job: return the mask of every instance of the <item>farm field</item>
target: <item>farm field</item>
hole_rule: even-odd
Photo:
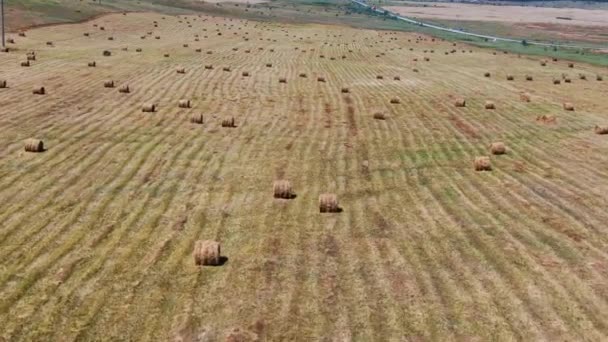
[[[280,340],[410,340],[414,341],[489,340],[605,340],[608,335],[608,238],[606,225],[608,136],[594,133],[596,125],[608,127],[608,74],[605,68],[554,60],[505,54],[408,33],[356,29],[330,25],[265,23],[200,15],[174,16],[145,13],[112,14],[84,23],[45,27],[12,36],[11,52],[0,54],[0,121],[0,341],[143,340],[203,341]],[[196,266],[192,254],[197,240],[217,240],[226,259],[220,267]],[[342,213],[320,213],[318,199],[322,193],[336,193]],[[273,181],[290,180],[296,195],[293,199],[273,199]],[[37,154],[23,150],[27,138],[43,139],[46,150]],[[474,171],[473,162],[477,156],[490,156],[492,171]],[[508,153],[492,156],[489,145],[503,141]],[[21,66],[30,50],[36,53],[28,68]],[[234,118],[236,127],[222,127],[222,120]],[[203,124],[190,122],[195,114],[203,114]],[[145,104],[155,104],[155,112],[141,112]],[[454,106],[457,99],[466,99],[465,107]],[[188,108],[180,108],[180,100],[190,100]],[[563,103],[573,103],[574,111],[565,110]],[[43,96],[31,91],[45,86]]]

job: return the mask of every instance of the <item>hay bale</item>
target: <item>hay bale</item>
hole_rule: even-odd
[[[231,70],[231,68],[229,67],[223,67],[222,70],[226,72],[230,72]]]
[[[394,79],[396,81],[400,81],[401,80],[400,76],[394,76],[393,80]]]
[[[557,119],[554,116],[550,115],[540,115],[542,116],[537,116],[536,121],[542,123],[547,123],[551,124],[556,123]]]
[[[514,76],[512,75],[507,75],[506,78],[508,81],[512,81],[514,80]]]
[[[564,104],[563,102],[563,109],[567,111],[574,111],[574,106],[573,104],[569,102],[565,102]]]
[[[130,87],[127,85],[122,85],[119,89],[119,93],[130,93]]]
[[[574,68],[574,63],[568,63],[568,67],[570,68]]]
[[[326,82],[325,78],[323,77],[318,77],[317,80],[319,82]]]
[[[378,75],[377,74],[376,79],[381,80],[383,79],[383,76],[382,75]]]
[[[189,47],[189,44],[183,44],[184,49],[185,48]]]
[[[341,93],[348,93],[350,92],[349,88],[345,87],[344,87],[342,88],[341,89]]]
[[[166,58],[170,57],[170,54],[166,53],[162,56],[164,56]]]
[[[178,105],[179,108],[189,108],[191,107],[191,103],[190,100],[186,99],[181,99],[183,100],[179,100]]]
[[[557,85],[561,84],[561,80],[556,78],[553,79],[553,84],[556,85]]]
[[[571,81],[570,77],[566,76],[564,76],[563,79],[565,83],[571,83]]]
[[[474,158],[474,167],[475,171],[491,171],[492,169],[491,165],[490,158],[486,156],[479,156]]]
[[[195,265],[199,266],[203,266],[208,265],[215,266],[220,265],[221,261],[221,248],[219,242],[211,240],[199,240],[195,242],[193,254]]]
[[[142,52],[142,48],[136,48],[136,52]]]
[[[33,88],[33,94],[42,95],[46,94],[46,92],[45,87],[41,86],[37,86]]]
[[[155,112],[156,110],[156,105],[154,104],[144,104],[142,107],[142,112]]]
[[[495,104],[491,101],[487,100],[489,101],[485,101],[484,108],[490,110],[491,108],[491,110],[495,109]]]
[[[96,67],[96,62],[94,61],[90,62],[88,62],[88,67]]]
[[[531,100],[531,98],[530,94],[524,92],[520,94],[520,100],[523,102],[530,102]]]
[[[603,77],[602,76],[598,74],[597,76],[596,74],[596,80],[599,81],[603,81]]]
[[[7,81],[5,80],[0,80],[0,88],[7,88]]]
[[[53,46],[53,42],[51,41],[47,41],[46,44],[48,46]]]
[[[213,66],[211,65],[205,65],[204,68],[208,70],[214,69],[213,68]]]
[[[278,180],[273,182],[273,188],[274,198],[289,199],[290,199],[294,198],[294,194],[291,183],[289,181],[285,180]]]
[[[103,56],[111,56],[112,53],[110,52],[112,51],[106,50],[103,51]]]
[[[455,102],[455,106],[458,107],[466,107],[466,100],[461,98],[462,99],[457,99]]]
[[[506,147],[504,143],[502,142],[495,142],[490,145],[490,150],[492,154],[497,155],[501,155],[506,153]]]
[[[301,78],[307,78],[307,74],[305,73],[300,73],[299,76]]]
[[[195,113],[197,114],[193,114],[190,118],[190,121],[191,123],[202,124],[204,123],[204,119],[203,114],[199,113]]]
[[[242,74],[243,77],[249,77],[250,76],[249,72],[245,71],[243,71]]]
[[[488,78],[491,77],[491,73],[489,72],[485,72],[484,75],[484,77]]]
[[[265,66],[270,68],[271,66],[272,68],[272,63],[266,63],[266,65]]]
[[[114,81],[112,80],[108,80],[104,81],[104,87],[107,88],[113,88],[114,86]]]
[[[526,75],[525,77],[526,81],[533,81],[533,76],[529,75]]]
[[[600,126],[596,125],[594,130],[596,134],[603,135],[608,134],[608,126]]]
[[[544,67],[545,65],[546,67],[546,61],[542,61],[541,60],[540,65]]]
[[[29,61],[35,61],[36,59],[36,55],[32,53],[28,53],[26,56],[26,59]]]
[[[20,63],[21,67],[28,67],[30,66],[30,62],[31,61],[27,60]]]
[[[390,98],[390,103],[393,104],[399,104],[400,102],[401,101],[397,98],[392,98],[391,100]]]
[[[587,79],[585,74],[579,74],[579,79],[584,80],[586,80]]]
[[[232,117],[228,119],[223,119],[221,123],[221,126],[224,127],[232,128],[236,127],[235,123],[235,119]]]
[[[114,39],[114,37],[108,37],[109,42],[110,41],[113,41]]]
[[[377,112],[373,114],[373,118],[377,120],[385,120],[386,118],[384,114],[385,113],[379,112]]]
[[[176,72],[179,74],[185,74],[185,68],[180,66],[176,68]]]
[[[282,78],[284,77],[280,78],[279,79],[279,83],[287,83],[287,82],[286,78]]]
[[[334,194],[327,193],[325,194],[321,194],[319,197],[319,204],[320,212],[323,213],[335,213],[340,212],[340,209],[338,203],[337,196]]]
[[[25,141],[24,146],[26,152],[43,152],[44,150],[44,145],[43,141],[38,139],[30,138]]]

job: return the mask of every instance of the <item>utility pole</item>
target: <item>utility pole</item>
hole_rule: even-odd
[[[2,48],[5,48],[5,25],[4,6],[4,0],[0,0],[0,15],[2,19],[2,30],[1,28],[2,34]]]

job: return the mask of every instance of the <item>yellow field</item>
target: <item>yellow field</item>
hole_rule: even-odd
[[[261,340],[410,340],[414,341],[601,340],[608,339],[608,236],[606,232],[608,136],[594,134],[594,125],[608,125],[608,80],[595,81],[600,68],[558,61],[541,68],[539,60],[431,40],[417,41],[412,34],[356,30],[339,26],[266,24],[208,17],[176,18],[150,14],[109,15],[84,24],[56,26],[27,31],[27,37],[15,37],[17,50],[0,56],[0,79],[6,79],[9,87],[0,91],[0,341],[133,340],[237,340],[237,333]],[[218,239],[228,262],[219,267],[195,267],[192,253],[196,239]],[[504,141],[509,153],[491,157],[493,171],[474,172],[473,158],[489,154],[489,143]],[[273,200],[272,183],[278,179],[290,179],[298,196],[291,200]],[[318,195],[336,192],[343,213],[319,214]],[[42,153],[25,153],[22,142],[31,137],[43,139],[49,150]],[[30,68],[19,66],[30,49],[38,53]],[[221,128],[221,119],[234,116],[237,128]],[[189,123],[193,113],[204,113],[204,125]],[[157,103],[157,113],[142,113],[144,103]],[[555,115],[557,123],[536,122],[539,115]],[[32,95],[34,85],[46,86],[47,95]],[[177,108],[179,99],[191,99],[192,109]],[[573,83],[552,84],[566,72]],[[455,108],[454,101],[461,96],[467,100],[466,108]],[[562,102],[573,102],[576,111],[563,111]],[[484,110],[485,100],[495,101],[496,110]],[[129,84],[132,93],[120,94],[117,87]],[[532,95],[529,103],[519,100],[522,90]],[[104,80],[115,80],[116,88],[104,88]],[[377,111],[387,114],[384,121],[372,118]],[[186,74],[175,73],[178,65],[186,68]]]

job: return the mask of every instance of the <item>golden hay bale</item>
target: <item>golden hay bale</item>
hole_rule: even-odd
[[[190,122],[193,123],[199,124],[203,124],[204,122],[203,114],[199,113],[195,113],[197,114],[193,114],[190,118]]]
[[[585,74],[579,74],[579,79],[584,80],[586,80],[587,79]]]
[[[278,180],[273,182],[273,188],[274,198],[289,199],[295,198],[294,197],[294,195],[291,183],[289,181],[285,180]]]
[[[557,85],[561,84],[561,80],[557,78],[554,78],[553,80],[553,84],[556,85]]]
[[[341,93],[348,93],[350,92],[349,88],[345,87],[344,87],[342,88],[341,89]]]
[[[43,152],[44,150],[44,145],[43,141],[38,139],[30,138],[25,141],[24,147],[26,152]]]
[[[318,77],[317,80],[319,82],[326,82],[325,78],[323,77]]]
[[[390,103],[393,104],[399,104],[400,102],[401,101],[397,98],[392,98],[391,100],[390,98]]]
[[[53,42],[51,41],[47,41],[46,44],[48,46],[53,46]]]
[[[430,61],[430,58],[428,57],[424,57],[424,61],[430,62],[428,61]]]
[[[555,117],[551,115],[540,115],[542,116],[537,116],[536,121],[542,123],[550,123],[548,124],[556,123],[557,121],[556,117]]]
[[[564,104],[563,102],[563,109],[567,111],[574,111],[574,106],[573,104],[569,102],[565,102]]]
[[[321,194],[319,197],[319,202],[320,212],[323,213],[333,213],[340,212],[340,209],[338,203],[337,196],[334,194],[327,193],[325,194]]]
[[[20,63],[21,67],[28,67],[30,66],[30,62],[31,61],[27,60]]]
[[[373,118],[379,120],[385,120],[386,118],[384,113],[380,112],[377,112],[373,114]]]
[[[287,82],[286,78],[279,78],[279,83],[287,83]]]
[[[180,74],[185,74],[185,68],[180,66],[176,68],[176,72]]]
[[[381,80],[383,79],[383,76],[382,75],[378,75],[377,74],[376,79]]]
[[[213,66],[211,65],[205,65],[204,68],[208,70],[214,69],[213,68]]]
[[[514,80],[514,76],[512,75],[507,75],[506,78],[509,82],[510,81]]]
[[[191,107],[191,103],[190,100],[186,99],[181,99],[183,100],[179,100],[178,105],[179,108],[189,108]]]
[[[114,81],[112,80],[108,80],[104,81],[104,87],[107,88],[113,88],[114,86]]]
[[[462,99],[457,99],[455,102],[455,106],[458,107],[466,107],[466,100],[461,98]]]
[[[114,39],[114,37],[108,37],[108,40],[113,41]]]
[[[187,44],[183,44],[183,48],[184,46],[186,48],[190,46]]]
[[[603,81],[603,77],[602,76],[598,74],[597,76],[596,74],[596,80],[599,81]]]
[[[272,63],[266,63],[266,67],[272,67]]]
[[[484,77],[488,78],[491,77],[491,73],[489,72],[485,72],[484,75]]]
[[[155,36],[155,39],[159,40],[161,37],[159,36]]]
[[[566,76],[564,76],[564,78],[563,78],[565,83],[571,83],[571,81],[570,77]]]
[[[103,56],[111,56],[112,53],[108,50],[104,50],[103,52]]]
[[[136,52],[142,52],[142,48],[136,48]]]
[[[91,34],[84,32],[86,33],[83,33],[84,36],[89,37],[90,35]]]
[[[475,171],[491,171],[492,169],[490,158],[486,156],[479,156],[474,158],[474,167]]]
[[[525,77],[526,81],[533,81],[533,76],[529,75],[526,75]]]
[[[165,58],[171,57],[169,56],[171,55],[167,53],[163,55]]]
[[[249,72],[245,71],[243,71],[242,74],[243,77],[249,77],[250,76]]]
[[[0,80],[0,88],[7,88],[7,81],[5,80]]]
[[[495,142],[490,145],[490,150],[492,154],[497,155],[501,155],[506,153],[506,147],[504,143],[502,142]]]
[[[394,76],[393,80],[394,79],[396,81],[397,81],[401,80],[400,76]]]
[[[200,52],[198,53],[202,52],[202,49],[201,48],[197,48],[196,50],[195,48],[195,52]]]
[[[45,87],[41,86],[35,86],[33,90],[33,94],[42,95],[44,95],[46,92]]]
[[[305,73],[301,73],[300,72],[299,77],[303,78],[307,78],[307,74]]]
[[[530,94],[524,92],[520,94],[520,100],[523,102],[530,102],[531,100],[531,98]]]
[[[574,63],[568,63],[568,67],[571,68],[575,67],[574,66]]]
[[[230,72],[231,70],[231,68],[229,67],[223,67],[222,70],[226,72]]]
[[[603,135],[608,134],[608,126],[600,126],[596,125],[594,130],[596,134],[598,134]]]
[[[546,61],[541,61],[540,64],[542,66],[546,66]]]
[[[119,93],[130,93],[130,87],[127,85],[121,85],[123,86],[119,87]]]
[[[88,67],[96,67],[96,62],[94,61],[90,62],[88,62]]]
[[[156,105],[154,104],[144,104],[142,107],[142,112],[155,112],[156,110]]]
[[[231,128],[236,127],[235,123],[235,119],[233,117],[228,119],[223,119],[221,123],[222,128],[223,127],[227,127]]]
[[[210,240],[199,240],[195,242],[193,254],[194,261],[197,266],[211,265],[213,266],[220,265],[221,261],[221,250],[220,243],[216,241]]]
[[[484,104],[485,109],[495,109],[495,104],[491,101],[485,101],[485,106]]]

